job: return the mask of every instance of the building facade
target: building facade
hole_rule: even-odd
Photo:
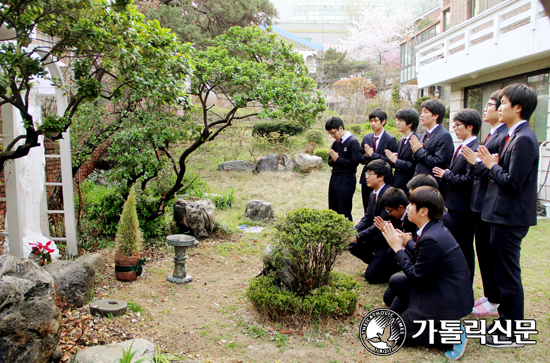
[[[402,44],[402,55],[401,79],[418,85],[419,90],[430,93],[445,87],[450,90],[450,119],[458,111],[465,108],[474,108],[481,113],[491,93],[513,83],[526,83],[534,89],[538,96],[538,105],[529,122],[541,145],[540,185],[543,185],[548,173],[549,151],[546,145],[550,137],[549,83],[550,65],[550,20],[539,0],[507,0],[502,2],[493,0],[451,0],[445,5],[442,1],[437,28],[434,35],[421,38],[424,32],[420,32],[407,44]],[[550,189],[542,188],[539,197],[546,200],[550,199]],[[490,130],[490,126],[484,124],[479,136],[482,141]],[[445,19],[450,20],[446,28]]]

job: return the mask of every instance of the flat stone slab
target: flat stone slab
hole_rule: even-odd
[[[148,357],[153,358],[155,351],[155,345],[147,340],[145,339],[137,338],[133,340],[128,340],[120,343],[116,343],[100,346],[96,346],[84,349],[78,352],[76,356],[76,363],[111,363],[123,357],[122,347],[127,351],[132,344],[132,352],[137,351],[132,360],[134,362],[143,357]]]
[[[125,301],[116,299],[103,299],[101,300],[93,301],[90,305],[90,314],[93,316],[104,317],[113,316],[117,316],[125,314],[127,310],[127,304]]]
[[[265,228],[266,227],[260,227],[255,226],[251,227],[246,227],[243,229],[242,229],[244,233],[258,233],[262,232]]]

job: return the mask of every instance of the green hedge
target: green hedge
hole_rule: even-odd
[[[317,129],[311,129],[306,132],[305,138],[309,143],[313,142],[317,144],[322,144],[324,139],[323,140],[324,135],[322,131]]]
[[[254,125],[252,131],[253,136],[265,137],[269,139],[278,140],[283,140],[290,136],[293,136],[298,134],[304,130],[302,126],[296,123],[288,121],[270,121],[266,122],[259,122]]]
[[[253,278],[250,282],[246,295],[260,313],[273,321],[284,321],[288,319],[299,318],[318,321],[331,317],[344,316],[349,316],[355,311],[358,299],[359,285],[354,279],[344,273],[331,272],[328,284],[308,292],[305,296],[301,297],[289,291],[283,291],[276,283],[276,277],[272,275]]]
[[[313,155],[321,157],[325,163],[328,162],[328,158],[330,154],[330,150],[329,149],[325,149],[319,148],[321,149],[316,149],[313,153]]]

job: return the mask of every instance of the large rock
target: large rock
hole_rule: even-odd
[[[291,158],[288,154],[284,153],[283,152],[280,156],[280,160],[278,166],[278,171],[291,172],[294,170],[294,164]]]
[[[321,169],[323,165],[323,159],[320,157],[307,154],[303,153],[300,153],[294,156],[293,160],[299,171],[304,172],[310,172],[316,169]]]
[[[247,172],[251,172],[255,170],[256,169],[256,165],[250,162],[238,160],[237,161],[233,161],[223,162],[218,165],[218,171],[230,171]]]
[[[103,258],[100,253],[94,252],[96,253],[89,253],[81,256],[76,259],[76,261],[80,261],[82,262],[89,263],[94,269],[96,273],[96,275],[102,275],[105,270],[105,262]]]
[[[275,172],[277,171],[278,163],[278,159],[277,155],[273,154],[269,154],[259,160],[258,161],[256,165],[256,170],[259,172]]]
[[[62,303],[76,307],[81,307],[86,304],[94,284],[95,269],[89,263],[80,261],[75,261],[57,260],[43,267],[54,279],[56,292]]]
[[[110,344],[101,346],[97,346],[86,348],[78,352],[76,356],[76,362],[81,363],[111,363],[121,358],[122,358],[123,349],[127,351],[131,348],[131,352],[137,351],[132,360],[134,362],[143,357],[154,357],[155,351],[155,345],[147,340],[141,338],[137,338],[132,340],[128,340],[123,342]]]
[[[246,217],[253,220],[270,220],[274,218],[274,210],[273,206],[269,203],[265,201],[259,200],[253,200],[249,202],[248,201],[244,215]]]
[[[209,200],[201,200],[192,202],[179,198],[174,205],[174,220],[181,233],[185,233],[189,231],[198,239],[207,238],[212,230],[213,229],[216,206]]]
[[[58,345],[60,337],[60,311],[53,300],[54,290],[54,280],[49,274],[33,262],[20,259],[10,255],[2,255],[0,259],[0,362],[26,362],[40,363],[58,359],[60,351]]]

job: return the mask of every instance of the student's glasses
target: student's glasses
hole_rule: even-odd
[[[334,131],[329,131],[329,135],[333,137],[334,137],[334,136],[338,130],[332,130]]]
[[[454,126],[453,124],[453,129],[457,129],[461,126],[465,124],[455,122]]]

